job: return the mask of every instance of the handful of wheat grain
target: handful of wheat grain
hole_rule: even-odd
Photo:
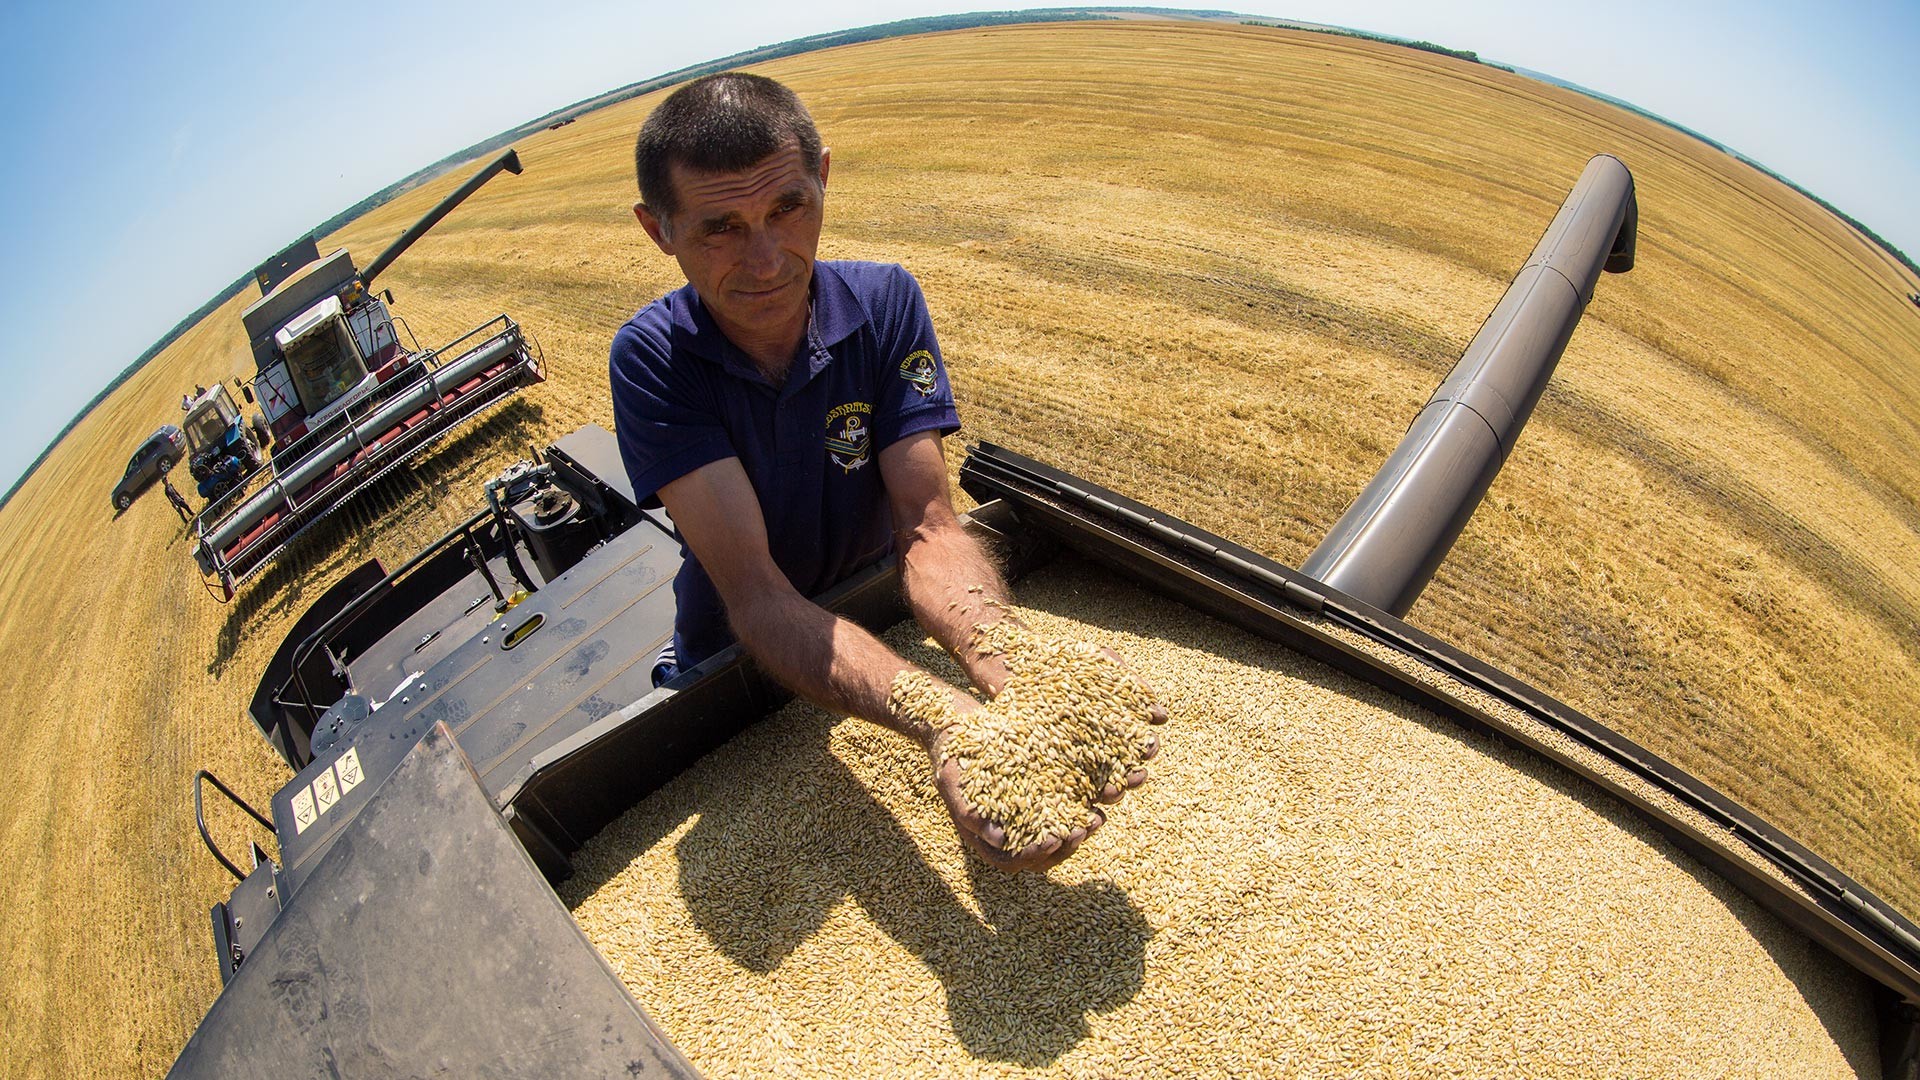
[[[894,679],[888,703],[895,715],[942,731],[937,765],[956,758],[962,767],[962,792],[981,815],[1005,828],[1004,851],[1017,851],[1050,835],[1061,837],[1095,822],[1094,804],[1105,793],[1123,790],[1129,777],[1141,770],[1156,744],[1148,726],[1154,704],[1150,691],[1109,652],[1091,643],[1036,634],[1016,621],[1006,620],[976,630],[974,648],[982,655],[1001,655],[1010,674],[1001,692],[982,708],[960,713],[944,685],[922,671],[904,671]]]

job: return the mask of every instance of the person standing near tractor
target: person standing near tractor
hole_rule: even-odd
[[[170,504],[179,514],[184,524],[190,524],[194,516],[191,506],[181,493],[172,485],[169,478],[163,475],[162,480],[163,489]]]
[[[806,599],[897,552],[907,607],[990,700],[1010,678],[1005,656],[983,646],[986,632],[1009,620],[1001,572],[960,523],[951,503],[942,439],[960,425],[925,300],[910,273],[896,265],[816,260],[831,158],[804,106],[787,87],[758,75],[727,73],[698,79],[673,93],[644,122],[636,143],[637,219],[659,251],[675,259],[689,284],[646,306],[617,332],[611,348],[610,373],[619,446],[637,497],[657,495],[681,532],[684,562],[675,583],[676,623],[662,681],[739,641],[764,671],[799,695],[841,715],[858,716],[921,742],[936,763],[936,783],[963,844],[1002,869],[1044,869],[1067,857],[1105,817],[1090,804],[1078,824],[1008,851],[1006,823],[986,821],[965,793],[963,763],[941,753],[948,730],[901,706],[901,677],[932,679],[863,629]],[[1089,802],[1112,803],[1148,777],[1135,767],[1096,787]],[[968,693],[941,683],[954,715],[967,716],[983,707]],[[1151,758],[1157,743],[1149,736],[1135,740],[1133,760]],[[1166,712],[1153,704],[1138,718],[1163,723]]]

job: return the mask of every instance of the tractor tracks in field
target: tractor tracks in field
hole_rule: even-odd
[[[1704,467],[1671,442],[1633,422],[1591,394],[1564,383],[1554,383],[1543,402],[1567,418],[1561,422],[1571,432],[1620,449],[1698,499],[1700,504],[1739,532],[1759,533],[1792,565],[1879,625],[1907,656],[1920,662],[1920,602],[1885,579],[1884,573],[1862,557],[1837,544],[1770,495],[1766,487],[1726,469]],[[1809,443],[1838,473],[1920,536],[1920,515],[1895,494],[1826,447]]]

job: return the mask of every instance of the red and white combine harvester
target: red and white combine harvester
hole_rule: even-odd
[[[254,272],[263,295],[242,313],[257,372],[243,393],[261,408],[270,436],[270,467],[255,472],[207,505],[194,523],[196,563],[223,600],[231,599],[238,584],[277,556],[301,533],[363,489],[493,402],[543,378],[537,350],[505,313],[441,347],[422,350],[390,312],[391,292],[376,293],[371,286],[380,273],[454,207],[500,171],[522,172],[516,153],[509,149],[479,171],[406,231],[362,272],[343,247],[322,258],[311,235],[274,257]]]

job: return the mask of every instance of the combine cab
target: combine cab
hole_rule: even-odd
[[[322,258],[311,236],[256,269],[262,296],[242,313],[258,373],[243,392],[264,413],[257,428],[241,429],[237,410],[222,386],[193,404],[218,414],[206,419],[210,463],[205,477],[195,468],[202,496],[213,500],[195,521],[195,560],[229,600],[238,583],[267,564],[308,527],[487,405],[542,378],[539,361],[517,324],[504,314],[442,347],[422,350],[388,308],[393,296],[371,289],[376,276],[438,220],[500,171],[521,172],[517,155],[510,150],[495,159],[414,225],[362,271],[343,248]],[[264,442],[271,468],[256,471]]]

